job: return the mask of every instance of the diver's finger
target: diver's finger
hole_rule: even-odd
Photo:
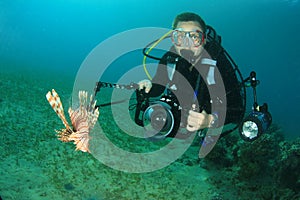
[[[187,121],[188,124],[194,126],[199,123],[199,119],[195,117],[191,116],[188,116]]]
[[[189,110],[189,116],[196,117],[200,115],[201,114],[197,112],[192,110]]]
[[[197,129],[195,126],[188,125],[187,124],[186,129],[191,132],[198,130]]]
[[[152,89],[150,87],[146,87],[145,90],[146,93],[150,93],[148,92]]]
[[[201,113],[205,115],[207,115],[207,113],[204,109]]]

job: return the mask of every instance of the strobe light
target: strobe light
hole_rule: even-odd
[[[253,110],[243,121],[239,129],[242,138],[247,141],[253,141],[257,139],[260,136],[268,129],[271,124],[272,120],[271,114],[268,112],[268,108],[267,104],[263,104],[262,106],[259,106],[253,109]]]

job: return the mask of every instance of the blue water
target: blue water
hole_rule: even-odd
[[[5,70],[3,66],[7,65],[33,69],[39,69],[56,68],[75,75],[81,64],[89,53],[100,43],[115,34],[135,28],[152,27],[171,28],[172,19],[180,12],[189,11],[195,12],[202,16],[208,24],[214,27],[223,39],[223,45],[238,64],[244,76],[248,76],[251,70],[255,70],[261,83],[258,89],[258,99],[259,103],[268,102],[273,117],[273,121],[281,127],[289,139],[299,135],[298,124],[300,110],[299,106],[300,98],[299,90],[300,80],[300,3],[296,0],[257,0],[253,1],[239,0],[192,0],[188,1],[178,0],[167,1],[157,0],[86,0],[47,0],[43,1],[37,0],[1,0],[0,5],[0,64],[1,70]],[[141,62],[142,56],[137,60],[132,61],[127,66]]]

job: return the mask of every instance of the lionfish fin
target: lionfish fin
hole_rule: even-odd
[[[59,96],[53,88],[52,90],[52,95],[50,91],[48,91],[47,95],[46,93],[46,97],[49,103],[58,116],[62,121],[64,125],[67,129],[71,129],[66,119],[64,114],[64,110],[62,104],[62,103]]]

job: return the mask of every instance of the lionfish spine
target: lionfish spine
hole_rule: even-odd
[[[70,129],[70,127],[66,119],[64,114],[64,110],[60,98],[54,89],[52,89],[52,95],[50,91],[48,91],[47,95],[46,93],[46,97],[49,103],[58,116],[62,121],[64,125],[67,129]]]
[[[95,100],[94,95],[90,95],[90,96],[89,111],[92,112],[95,110],[96,106],[96,104],[97,100]]]
[[[88,122],[90,129],[92,129],[97,121],[99,115],[99,111],[97,107],[93,112],[89,112],[88,118]]]
[[[82,107],[86,107],[87,105],[87,92],[85,91],[79,91],[79,94],[78,94],[80,102],[80,106]]]

